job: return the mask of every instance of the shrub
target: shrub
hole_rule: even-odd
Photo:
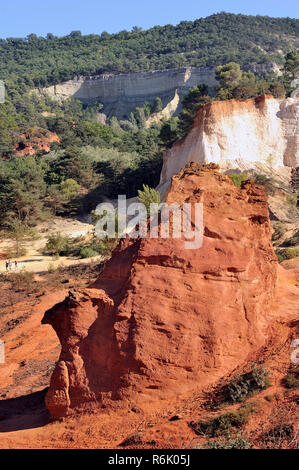
[[[23,268],[20,272],[16,273],[11,273],[8,278],[11,284],[12,289],[16,291],[24,291],[29,292],[33,290],[34,284],[34,273],[26,271]]]
[[[275,228],[274,232],[272,236],[272,240],[275,241],[282,237],[285,233],[287,229],[286,228],[285,224],[281,223],[283,222],[279,222],[275,225]]]
[[[69,238],[62,235],[58,232],[50,235],[48,237],[46,245],[46,250],[52,254],[60,254],[67,249],[67,248],[69,244]]]
[[[235,437],[233,438],[228,435],[224,438],[212,440],[208,439],[205,445],[200,448],[211,449],[251,449],[252,447],[251,443],[249,442],[247,438],[240,436]],[[197,448],[199,448],[198,445]]]
[[[48,272],[51,273],[55,272],[56,269],[53,263],[50,263],[48,266]]]
[[[229,176],[232,181],[233,182],[235,186],[240,187],[242,182],[248,180],[248,175],[245,173],[230,173]]]
[[[98,256],[99,253],[95,251],[90,247],[83,247],[80,251],[79,255],[82,259],[86,258],[90,258],[96,256]]]
[[[299,248],[288,248],[284,250],[284,254],[286,257],[286,259],[291,259],[299,256]]]
[[[249,416],[257,409],[255,402],[242,405],[237,411],[229,411],[222,414],[214,418],[209,421],[195,423],[191,421],[190,426],[198,435],[207,435],[213,437],[229,433],[232,428],[240,428],[246,424],[249,420]]]
[[[299,370],[297,371],[289,371],[283,381],[286,388],[290,389],[297,388],[299,387]]]
[[[279,262],[295,258],[299,256],[299,248],[285,248],[287,249],[283,249],[275,251],[275,253],[279,261]]]
[[[287,258],[284,255],[284,250],[275,250],[275,253],[280,264],[283,260],[284,262]]]
[[[239,402],[250,396],[255,393],[264,389],[268,388],[270,384],[268,376],[269,374],[263,366],[259,367],[258,368],[254,363],[251,371],[235,378],[225,389],[225,395],[228,402],[234,403]]]
[[[261,428],[262,432],[257,441],[261,448],[265,448],[282,449],[287,448],[289,449],[298,448],[298,439],[297,408],[295,404],[293,404],[291,400],[281,402],[279,400],[272,409],[271,414],[267,416],[267,420],[261,423]]]
[[[138,190],[138,200],[139,202],[144,204],[147,210],[147,213],[149,216],[150,212],[150,204],[154,203],[159,204],[160,202],[160,195],[155,189],[151,188],[147,185],[143,185],[143,190]]]
[[[267,194],[267,195],[274,196],[276,189],[276,183],[274,179],[275,178],[267,177],[266,175],[262,174],[255,176],[255,183],[261,185],[263,185]]]
[[[11,259],[14,258],[19,258],[24,256],[27,254],[27,250],[26,249],[23,245],[19,244],[17,245],[15,245],[13,249],[7,251],[7,258]]]
[[[264,448],[285,448],[285,442],[290,440],[294,433],[294,427],[292,424],[280,423],[280,424],[270,429],[261,436]]]

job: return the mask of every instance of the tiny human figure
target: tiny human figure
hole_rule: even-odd
[[[7,260],[5,263],[6,267],[6,271],[8,271],[9,267],[9,263]]]
[[[12,263],[10,259],[8,263],[9,269],[10,271],[12,268]]]
[[[14,262],[15,266],[15,270],[19,269],[18,268],[18,262],[16,261]]]

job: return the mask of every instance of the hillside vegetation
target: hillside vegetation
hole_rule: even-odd
[[[193,21],[183,21],[177,25],[156,26],[144,31],[136,27],[130,32],[124,30],[116,34],[104,32],[100,35],[81,35],[80,31],[74,31],[65,37],[56,37],[49,33],[46,38],[31,34],[26,38],[10,38],[0,40],[0,76],[6,81],[14,81],[18,86],[44,86],[60,82],[81,74],[99,74],[106,71],[121,72],[133,72],[191,66],[212,66],[234,61],[243,66],[248,66],[254,63],[263,64],[271,62],[282,64],[284,54],[299,45],[299,20],[288,18],[274,18],[263,16],[236,15],[223,12]]]
[[[69,36],[58,38],[50,34],[45,38],[31,35],[24,39],[10,38],[0,41],[0,78],[5,80],[6,98],[0,106],[0,223],[5,232],[12,233],[16,240],[22,238],[25,231],[40,221],[58,215],[71,215],[89,212],[105,198],[115,198],[119,193],[133,198],[144,185],[155,186],[158,182],[162,164],[162,152],[188,133],[199,108],[212,100],[239,99],[270,93],[278,97],[289,93],[291,80],[299,73],[299,56],[296,50],[299,35],[298,20],[287,18],[252,17],[222,13],[192,22],[182,22],[177,26],[158,26],[147,31],[135,27],[131,33],[124,31],[114,35],[107,34],[82,36],[80,32],[72,32]],[[219,83],[215,95],[210,96],[207,87],[201,84],[192,88],[182,101],[182,110],[179,116],[157,122],[149,128],[146,124],[148,117],[162,110],[162,102],[158,96],[153,104],[146,102],[125,120],[119,121],[113,116],[106,125],[99,123],[100,101],[88,106],[72,98],[59,103],[48,96],[39,96],[29,91],[35,86],[56,83],[79,74],[92,74],[109,70],[116,72],[146,70],[191,65],[212,65],[216,67],[216,77]],[[281,63],[285,74],[281,76],[256,74],[244,70],[245,66],[255,63],[265,64],[270,61]],[[48,138],[48,151],[39,143]],[[25,154],[29,148],[32,155]]]

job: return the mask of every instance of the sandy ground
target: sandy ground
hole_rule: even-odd
[[[65,257],[61,256],[58,260],[51,256],[45,256],[42,253],[47,241],[47,237],[51,234],[60,232],[62,235],[74,238],[81,236],[85,236],[92,232],[93,228],[92,224],[79,221],[79,220],[68,218],[55,217],[53,220],[39,225],[36,229],[40,235],[40,239],[24,242],[24,247],[26,250],[26,255],[18,258],[13,258],[13,261],[18,260],[18,271],[24,269],[31,272],[40,273],[63,266],[67,266],[82,263],[89,263],[93,261],[100,260],[101,256],[85,259],[78,259],[71,257]],[[0,273],[6,272],[5,260],[5,253],[13,248],[14,242],[8,239],[0,241],[0,252],[1,256],[0,267]],[[11,271],[15,271],[14,263]]]

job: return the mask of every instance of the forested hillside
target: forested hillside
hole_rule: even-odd
[[[299,20],[288,18],[272,18],[264,16],[250,16],[221,13],[193,21],[184,21],[177,25],[157,26],[145,31],[135,27],[132,32],[124,31],[111,35],[105,32],[99,35],[93,34],[84,36],[78,31],[74,31],[68,36],[56,37],[49,33],[46,38],[32,34],[25,38],[9,38],[0,40],[0,77],[6,81],[15,81],[16,85],[44,86],[70,79],[79,74],[98,74],[106,71],[123,72],[152,70],[191,66],[212,66],[234,61],[243,66],[254,63],[263,64],[270,62],[283,63],[283,56],[291,49],[299,46]]]
[[[123,194],[133,198],[144,184],[154,186],[158,183],[163,151],[188,133],[199,107],[212,100],[243,99],[269,92],[279,98],[289,93],[291,81],[299,74],[299,55],[297,51],[299,32],[299,20],[285,18],[253,17],[223,13],[191,22],[182,22],[177,26],[158,26],[146,31],[134,27],[132,32],[123,31],[113,35],[107,34],[82,36],[80,32],[72,32],[69,36],[58,38],[50,34],[45,38],[31,35],[24,39],[11,38],[0,40],[0,79],[5,82],[6,94],[5,102],[0,104],[0,226],[5,236],[9,233],[18,238],[40,221],[57,215],[71,215],[90,212],[101,200]],[[31,91],[32,87],[49,85],[69,79],[79,74],[96,74],[106,71],[125,72],[211,64],[216,67],[216,78],[219,84],[211,97],[207,87],[201,84],[192,88],[183,100],[180,116],[157,121],[148,129],[146,119],[162,110],[162,102],[159,96],[152,104],[146,102],[135,110],[125,121],[119,121],[113,116],[105,125],[98,121],[102,103],[96,102],[89,106],[71,98],[60,103],[47,96],[39,96]],[[245,66],[255,63],[265,64],[270,62],[281,64],[284,73],[278,78],[274,73],[262,76],[244,70]],[[50,136],[48,147],[39,144]],[[29,147],[32,154],[25,154]]]

